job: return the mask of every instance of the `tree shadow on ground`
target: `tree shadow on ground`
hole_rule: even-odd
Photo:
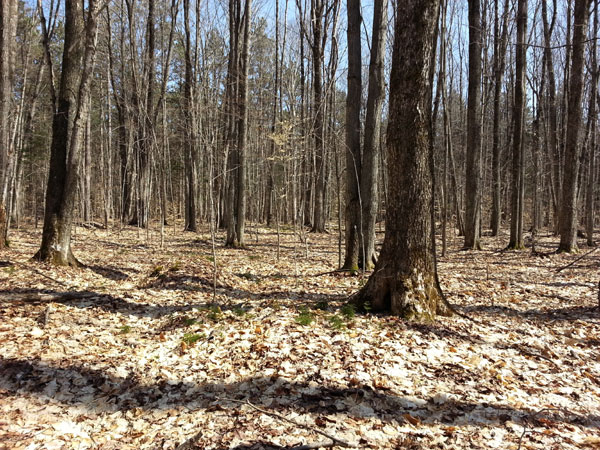
[[[436,398],[418,399],[408,393],[397,395],[388,390],[374,389],[366,385],[359,387],[343,387],[329,386],[322,380],[296,382],[277,377],[253,377],[234,383],[215,381],[201,383],[185,382],[175,383],[163,378],[143,380],[135,372],[126,377],[119,377],[70,361],[60,367],[42,361],[0,357],[0,387],[15,394],[29,393],[67,405],[76,405],[95,413],[120,411],[125,412],[137,408],[148,410],[181,407],[191,411],[202,409],[240,411],[245,400],[270,411],[291,411],[318,414],[343,414],[349,417],[366,418],[375,416],[384,422],[392,420],[404,421],[403,415],[407,413],[425,423],[439,423],[449,425],[503,425],[506,421],[522,422],[549,421],[591,428],[600,428],[600,416],[569,411],[564,408],[548,408],[541,411],[499,403],[479,403],[450,398],[441,401]]]
[[[465,313],[473,313],[493,315],[500,315],[514,317],[531,320],[554,321],[559,320],[566,321],[589,320],[600,319],[600,308],[597,306],[575,306],[559,308],[551,308],[543,310],[535,309],[520,310],[506,306],[492,306],[480,304],[462,307]]]
[[[303,306],[312,307],[322,302],[328,303],[338,301],[345,296],[308,293],[304,294],[282,291],[275,291],[255,293],[239,289],[223,288],[218,288],[218,294],[228,296],[230,303],[197,302],[182,304],[139,303],[110,294],[91,291],[60,291],[45,289],[18,289],[0,289],[0,304],[13,303],[39,304],[54,302],[83,309],[98,308],[108,312],[132,316],[158,319],[172,314],[217,306],[224,311],[233,311],[240,308],[247,310],[277,305],[278,308],[291,308],[296,309]],[[195,291],[206,293],[208,298],[212,298],[212,287],[203,285]]]
[[[129,278],[129,275],[122,270],[117,268],[105,267],[97,265],[88,265],[84,267],[105,278],[115,281],[123,281]],[[136,270],[132,270],[133,272],[137,272]]]

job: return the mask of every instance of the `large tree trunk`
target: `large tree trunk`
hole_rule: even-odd
[[[480,193],[481,149],[481,91],[482,41],[480,0],[469,0],[469,63],[467,126],[467,142],[465,194],[466,200],[464,247],[468,249],[480,249]]]
[[[361,236],[364,231],[361,227],[361,209],[360,188],[362,171],[361,167],[360,112],[362,91],[361,72],[361,36],[360,27],[361,21],[360,0],[348,0],[347,4],[348,24],[347,31],[348,53],[348,88],[346,100],[346,146],[345,150],[346,168],[345,258],[342,269],[350,271],[358,271],[358,262],[361,249]]]
[[[374,0],[373,27],[370,62],[369,67],[369,80],[366,115],[361,184],[362,216],[363,249],[360,255],[360,265],[366,269],[371,268],[376,261],[375,244],[375,228],[378,206],[378,188],[380,148],[381,114],[385,91],[384,68],[384,61],[387,27],[387,0]]]
[[[60,85],[53,117],[50,170],[46,194],[46,204],[41,247],[33,258],[61,265],[79,265],[71,250],[71,227],[73,219],[77,190],[78,172],[81,155],[83,128],[86,122],[88,113],[88,102],[96,45],[96,24],[97,14],[95,2],[91,1],[86,15],[82,0],[65,0],[65,33]],[[84,16],[88,17],[84,26]]]
[[[583,89],[584,57],[585,41],[587,32],[589,0],[575,0],[573,28],[573,44],[569,88],[568,120],[565,153],[565,161],[563,182],[561,211],[559,217],[560,244],[558,250],[560,252],[571,252],[577,250],[576,234],[577,230],[577,186],[580,162],[579,130],[581,121],[582,109],[581,105]]]
[[[354,296],[354,302],[359,306],[368,306],[377,311],[386,310],[409,319],[430,320],[438,313],[444,311],[441,295],[436,281],[431,226],[431,202],[432,194],[429,145],[429,133],[431,86],[429,80],[429,70],[438,2],[434,0],[406,0],[397,3],[394,46],[390,84],[390,113],[387,138],[388,148],[388,169],[395,182],[390,185],[389,200],[387,204],[386,233],[382,251],[374,272],[364,287]]]
[[[510,238],[508,248],[519,249],[524,248],[523,239],[522,212],[523,214],[522,195],[524,179],[523,174],[523,160],[522,156],[524,152],[523,137],[525,101],[526,50],[527,12],[527,0],[518,0],[517,20],[516,74],[514,106],[513,152],[512,163],[511,219]]]
[[[592,46],[592,58],[591,65],[592,69],[591,88],[588,112],[590,127],[590,137],[588,145],[587,158],[588,158],[585,212],[585,224],[587,243],[588,246],[595,246],[593,234],[594,230],[594,218],[595,174],[595,165],[597,138],[597,93],[599,74],[599,70],[597,58],[597,44],[599,19],[597,7],[594,11],[594,24],[593,28],[594,34],[594,38]]]

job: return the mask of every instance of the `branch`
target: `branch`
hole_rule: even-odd
[[[579,261],[600,248],[600,247],[596,247],[591,250],[580,256],[570,263],[565,266],[561,267],[555,271],[558,273],[565,269],[569,268],[570,267]]]
[[[300,450],[324,447],[339,446],[347,448],[358,448],[358,446],[345,441],[311,426],[305,425],[274,412],[268,411],[258,407],[247,400],[245,401],[225,398],[221,398],[221,400],[247,405],[255,410],[267,415],[271,416],[294,425],[314,432],[330,439],[333,442],[326,443],[309,444],[293,448],[293,450]]]

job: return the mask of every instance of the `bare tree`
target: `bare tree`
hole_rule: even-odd
[[[577,188],[580,163],[580,155],[579,134],[582,112],[583,76],[584,72],[584,52],[587,33],[590,0],[575,0],[573,22],[573,43],[569,87],[568,118],[562,196],[561,210],[559,217],[559,227],[560,235],[559,252],[571,252],[577,250]]]
[[[71,250],[71,229],[74,213],[82,145],[83,131],[88,115],[90,89],[96,49],[98,6],[95,0],[90,0],[85,9],[83,0],[65,0],[65,21],[61,76],[58,92],[54,93],[54,86],[51,85],[54,110],[52,128],[52,139],[50,161],[50,170],[46,194],[46,202],[43,232],[41,246],[34,258],[60,265],[80,265]]]
[[[388,310],[403,317],[418,320],[426,318],[430,319],[445,309],[436,279],[431,228],[431,165],[429,147],[429,131],[431,87],[429,77],[434,29],[436,25],[438,2],[434,0],[409,0],[397,3],[390,90],[390,115],[387,135],[388,151],[388,169],[395,181],[390,187],[385,237],[381,254],[374,271],[367,283],[354,297],[354,303],[364,307],[367,303],[375,310]]]

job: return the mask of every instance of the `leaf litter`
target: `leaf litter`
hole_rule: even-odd
[[[14,231],[0,273],[0,449],[105,449],[172,448],[237,449],[281,449],[323,441],[323,433],[361,448],[461,449],[465,448],[550,449],[600,448],[600,315],[597,302],[598,256],[593,254],[561,272],[556,271],[576,258],[573,254],[538,258],[528,251],[502,252],[503,239],[486,239],[486,251],[462,252],[457,237],[440,263],[441,282],[450,301],[475,321],[456,316],[418,325],[385,315],[355,314],[345,306],[346,298],[364,283],[364,277],[332,272],[338,257],[334,235],[311,235],[307,246],[291,232],[282,232],[280,258],[276,258],[277,235],[267,228],[252,230],[247,250],[226,249],[217,241],[217,289],[213,298],[213,264],[210,234],[166,233],[163,249],[158,235],[139,234],[133,227],[110,232],[78,228],[73,245],[85,268],[72,269],[43,266],[29,260],[41,235],[31,230]],[[536,244],[551,249],[557,242],[547,235]]]

